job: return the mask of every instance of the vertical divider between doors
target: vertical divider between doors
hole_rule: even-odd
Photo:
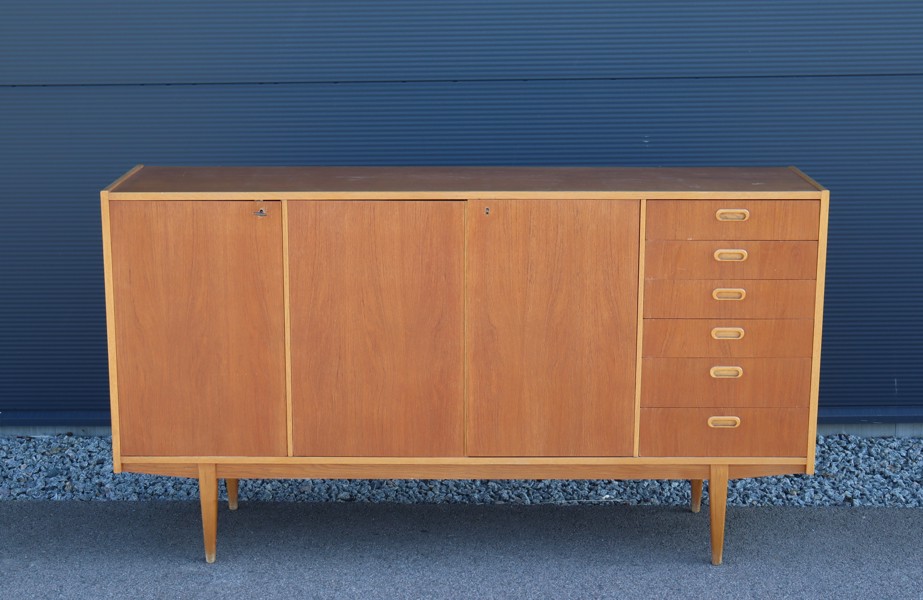
[[[636,369],[633,436],[633,456],[639,457],[641,394],[642,360],[643,326],[644,321],[643,317],[644,283],[645,251],[646,245],[645,241],[646,235],[646,198],[641,198],[640,203],[639,234],[637,308],[637,315],[636,330],[637,334],[636,345]]]
[[[291,339],[291,313],[290,288],[289,237],[288,200],[282,199],[281,203],[282,213],[282,241],[283,263],[283,289],[284,323],[285,369],[286,424],[287,456],[294,456],[293,441],[293,413],[292,390],[292,362]]]
[[[463,425],[463,456],[469,456],[468,447],[468,441],[469,425],[468,421],[469,359],[469,322],[468,299],[468,240],[469,236],[468,223],[468,214],[471,200],[466,199],[464,204],[463,219]]]

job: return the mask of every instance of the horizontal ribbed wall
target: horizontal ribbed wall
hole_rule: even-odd
[[[94,0],[32,0],[5,7],[0,32],[0,56],[15,54],[29,58],[4,66],[0,84],[78,84],[353,81],[659,77],[837,75],[919,72],[923,55],[919,40],[923,22],[918,8],[905,0],[843,0],[831,1],[775,0],[771,2],[660,0],[617,1],[585,0],[433,0],[293,2],[260,0],[121,2]]]
[[[822,418],[923,419],[923,167],[923,6],[904,2],[707,2],[470,2],[192,3],[34,2],[0,9],[0,245],[0,424],[35,422],[94,423],[109,418],[98,190],[136,163],[156,164],[797,165],[832,190],[832,200],[821,404]]]

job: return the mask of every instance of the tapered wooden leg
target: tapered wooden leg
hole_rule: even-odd
[[[701,504],[703,485],[703,480],[695,479],[691,481],[691,512],[695,513],[699,513],[701,508]]]
[[[199,464],[199,487],[202,518],[205,558],[207,563],[213,563],[216,558],[217,520],[218,506],[218,481],[216,475],[216,466],[212,464]]]
[[[231,479],[229,478],[225,480],[228,498],[228,504],[229,510],[237,510],[238,506],[238,495],[239,483],[238,479]]]
[[[710,469],[709,490],[710,524],[712,559],[712,565],[722,565],[723,550],[725,531],[725,524],[728,478],[728,465],[712,465]]]

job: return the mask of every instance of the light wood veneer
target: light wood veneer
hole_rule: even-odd
[[[279,202],[111,202],[109,207],[113,273],[116,346],[120,374],[119,409],[121,451],[124,456],[209,455],[286,456],[281,221]],[[255,219],[252,213],[262,209],[268,216]]]
[[[683,280],[660,279],[645,281],[644,318],[692,318],[811,319],[814,315],[813,303],[816,287],[814,280],[786,280],[776,281],[733,279],[711,280]],[[713,297],[716,290],[742,290],[743,300],[718,300]]]
[[[692,510],[699,508],[703,480],[709,480],[713,564],[722,563],[727,479],[813,472],[829,193],[795,168],[231,167],[136,167],[101,192],[114,470],[198,478],[207,562],[216,557],[218,479],[225,478],[231,507],[236,509],[239,478],[666,478],[692,481]]]
[[[464,456],[464,390],[463,383],[464,313],[464,202],[335,202],[289,202],[292,361],[293,451],[295,456]]]
[[[696,279],[815,279],[817,243],[808,241],[756,241],[724,240],[720,241],[648,241],[646,250],[645,273],[648,278]]]
[[[628,456],[632,451],[635,344],[637,308],[638,201],[574,201],[563,204],[541,200],[499,201],[480,200],[468,203],[468,455],[473,456]]]
[[[692,203],[686,199],[670,200],[652,200],[648,203],[647,240],[818,240],[820,202],[794,202],[789,200],[767,201],[751,201],[739,196],[721,200],[699,200]],[[716,217],[720,210],[726,215],[745,210],[746,221],[720,220]]]
[[[646,319],[643,324],[644,334],[643,353],[645,357],[800,357],[812,358],[814,326],[813,320],[807,319]]]

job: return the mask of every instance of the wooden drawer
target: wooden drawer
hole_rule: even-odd
[[[645,408],[641,410],[640,435],[640,456],[646,457],[687,456],[732,457],[803,457],[807,454],[808,408],[752,408],[734,409],[712,408]],[[711,427],[708,420],[715,419],[720,424],[718,417],[736,417],[740,424],[734,428]]]
[[[643,326],[643,357],[811,357],[813,353],[813,319],[645,319]]]
[[[737,358],[733,359],[711,358],[644,358],[642,364],[641,406],[646,407],[765,407],[778,406],[799,407],[808,405],[810,394],[811,358]]]
[[[712,279],[727,278],[750,279],[814,279],[816,275],[817,242],[809,241],[650,241],[646,243],[645,266],[645,277],[652,279]]]
[[[644,292],[644,318],[742,318],[765,319],[805,319],[814,317],[815,282],[811,280],[646,280]],[[743,299],[716,299],[716,297],[743,297]]]
[[[718,201],[685,201],[651,200],[647,202],[646,239],[651,240],[818,240],[820,206],[818,201],[775,201],[771,200],[749,201],[724,200]]]

